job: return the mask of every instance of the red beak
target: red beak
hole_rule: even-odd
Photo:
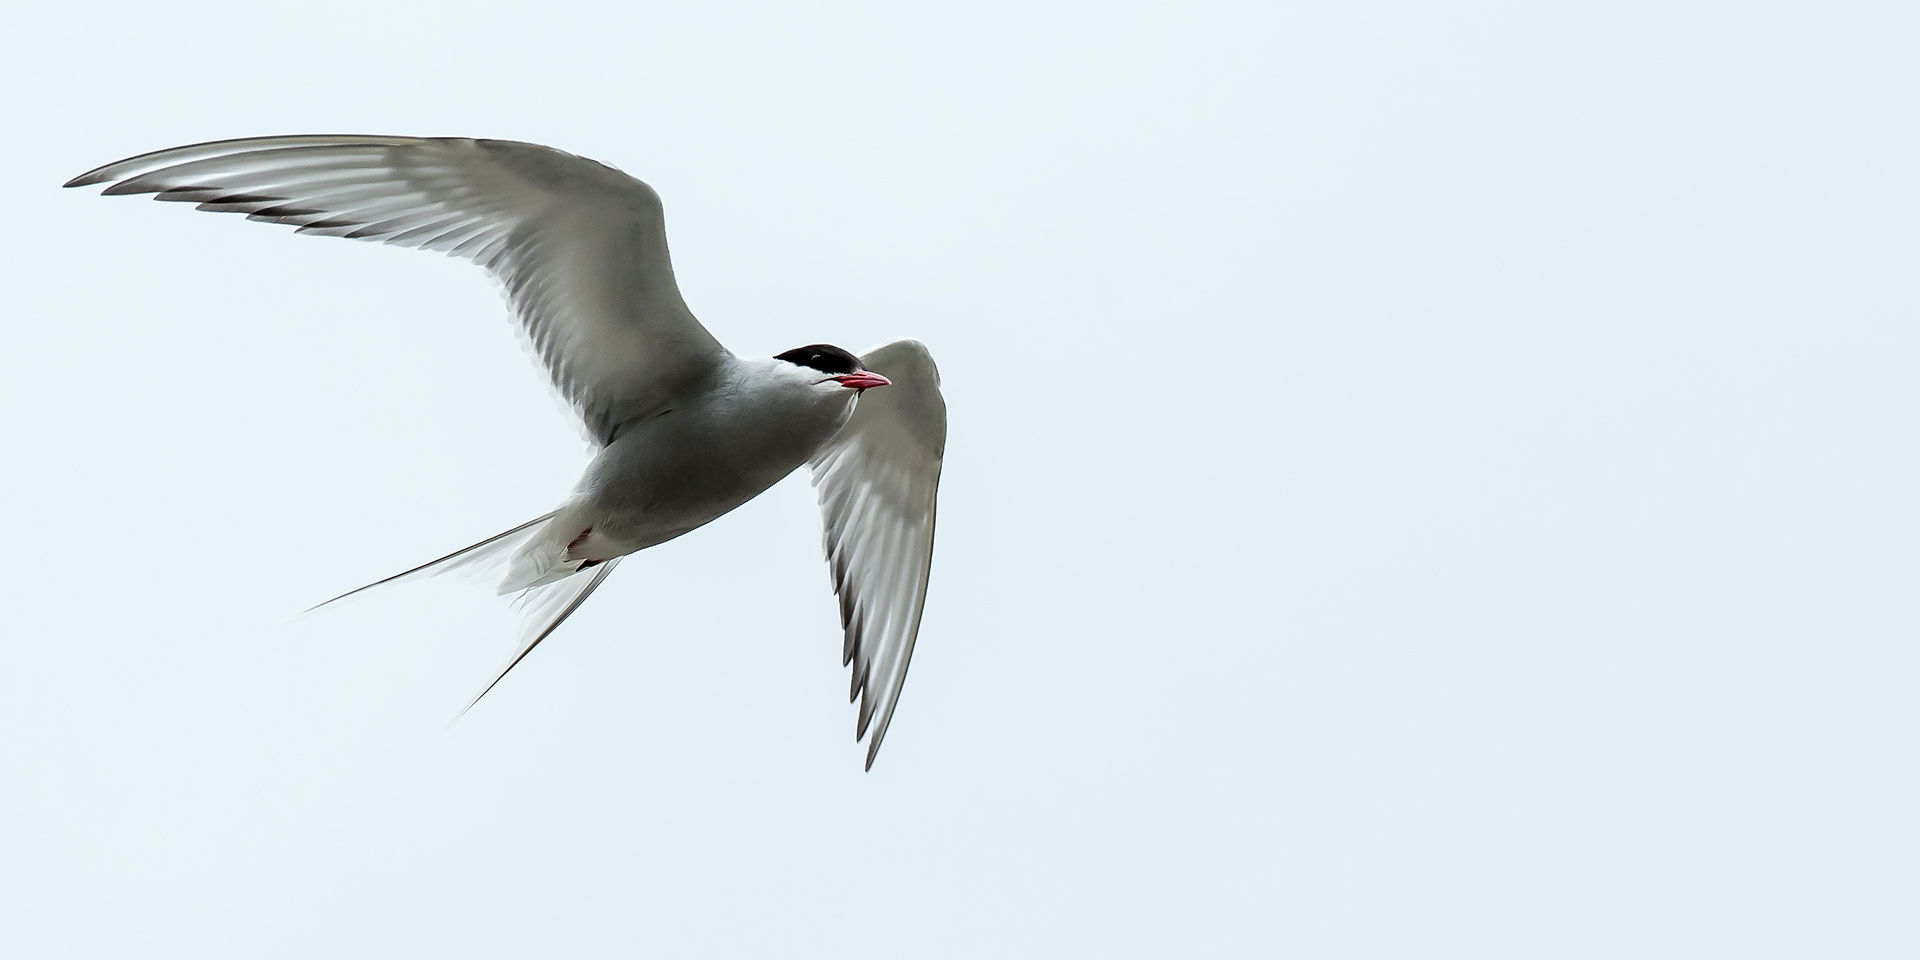
[[[888,386],[891,382],[885,377],[869,371],[864,371],[850,374],[836,376],[829,378],[846,387],[861,390],[877,387]]]

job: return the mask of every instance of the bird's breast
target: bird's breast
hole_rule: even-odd
[[[627,430],[594,458],[576,491],[599,521],[600,531],[638,550],[674,538],[729,512],[764,491],[805,463],[845,421],[850,408],[821,410],[800,404],[724,404],[714,403],[669,410]]]

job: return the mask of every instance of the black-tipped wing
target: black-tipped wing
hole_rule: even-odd
[[[688,311],[673,278],[659,197],[646,184],[600,163],[542,146],[513,141],[369,136],[292,136],[221,141],[159,151],[110,164],[73,179],[67,187],[113,182],[106,195],[154,193],[157,199],[196,203],[200,210],[242,213],[255,220],[293,225],[300,231],[441,251],[477,262],[502,282],[523,329],[559,391],[580,413],[590,437],[604,445],[630,419],[658,408],[705,378],[725,351]]]
[[[864,391],[849,422],[810,463],[825,518],[825,546],[845,630],[844,660],[853,667],[851,697],[861,698],[856,739],[872,732],[865,766],[870,769],[887,730],[906,675],[921,620],[932,558],[937,491],[946,434],[946,413],[937,369],[923,343],[900,339],[862,356],[863,366],[890,379],[893,386]]]

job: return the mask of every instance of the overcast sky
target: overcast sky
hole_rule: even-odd
[[[1920,14],[1911,3],[842,4],[106,3],[0,11],[9,349],[0,352],[5,667],[0,667],[0,955],[25,958],[684,957],[1908,958],[1920,951],[1920,176]],[[510,652],[517,618],[485,589],[436,581],[295,622],[298,610],[550,510],[587,457],[478,269],[432,254],[332,240],[58,184],[108,160],[208,138],[318,132],[488,136],[544,142],[621,167],[661,192],[681,288],[698,317],[740,354],[918,336],[940,361],[952,418],[932,586],[913,671],[877,766],[863,774],[811,490],[796,477],[706,529],[627,561],[588,606],[463,720],[448,723]]]

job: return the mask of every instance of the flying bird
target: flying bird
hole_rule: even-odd
[[[443,252],[475,262],[501,283],[519,327],[557,390],[577,414],[595,452],[581,480],[554,510],[462,550],[347,594],[462,568],[498,573],[500,595],[517,595],[529,617],[518,650],[470,709],[587,599],[625,556],[688,533],[745,503],[803,465],[810,468],[824,514],[824,543],[844,630],[843,662],[852,668],[850,700],[859,700],[856,740],[869,735],[865,767],[870,770],[897,704],[918,632],[929,578],[946,419],[936,366],[922,342],[902,338],[858,356],[827,343],[801,346],[770,358],[737,357],[696,320],[682,299],[672,272],[660,199],[650,186],[608,165],[541,145],[490,139],[325,135],[239,139],[175,147],[108,164],[72,179],[67,188],[108,183],[104,195],[146,195],[296,228],[299,233],[352,238]]]

